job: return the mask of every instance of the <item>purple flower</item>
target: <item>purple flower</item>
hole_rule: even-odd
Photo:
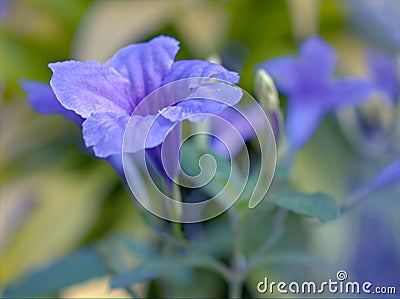
[[[363,204],[363,207],[359,206],[359,212],[352,215],[355,222],[352,226],[355,235],[351,236],[355,248],[350,256],[350,267],[355,277],[358,281],[370,281],[377,285],[390,285],[394,283],[399,283],[397,277],[400,270],[400,255],[397,253],[399,248],[395,237],[398,233],[398,188],[400,185],[400,159],[397,159],[384,169],[374,178],[362,187],[353,195],[348,203],[347,209],[352,208],[357,204]],[[376,199],[367,202],[366,199]]]
[[[265,130],[265,121],[261,114],[263,110],[259,104],[252,104],[242,108],[243,107],[227,108],[219,115],[221,119],[217,118],[212,120],[212,125],[213,133],[226,143],[224,144],[217,139],[211,139],[211,145],[216,152],[220,155],[226,157],[232,156],[233,157],[239,153],[244,143],[256,136],[256,131]],[[242,140],[238,139],[231,131],[226,129],[224,125],[224,121],[228,122],[233,128],[235,128],[242,138]]]
[[[12,9],[12,5],[15,4],[10,2],[12,1],[8,0],[3,0],[1,1],[0,2],[0,23],[1,23],[9,16]]]
[[[371,90],[370,84],[362,79],[354,78],[333,79],[332,75],[335,69],[336,59],[335,50],[320,37],[311,37],[300,45],[300,57],[286,56],[270,60],[260,64],[259,68],[264,69],[275,79],[278,89],[287,96],[287,113],[286,120],[287,134],[290,150],[295,151],[303,147],[316,129],[323,118],[329,112],[338,109],[346,105],[353,105],[358,104],[366,99]]]
[[[400,77],[395,60],[385,56],[379,53],[374,51],[370,51],[367,56],[367,60],[369,68],[369,72],[373,83],[375,88],[382,93],[386,97],[384,98],[393,104],[398,101],[400,96]]]
[[[59,113],[70,119],[74,113],[77,118],[83,120],[82,126],[84,140],[87,147],[93,148],[95,156],[102,158],[118,157],[122,152],[123,136],[130,117],[135,109],[144,98],[159,87],[171,82],[182,79],[196,77],[216,78],[233,83],[237,83],[239,79],[238,74],[228,71],[219,65],[197,60],[185,60],[174,62],[174,58],[179,49],[179,41],[169,37],[161,36],[144,43],[130,45],[120,50],[108,61],[104,65],[94,61],[83,62],[75,61],[68,61],[48,64],[53,73],[50,83],[51,89],[39,83],[24,82],[24,87],[29,94],[28,100],[35,110],[41,113]],[[182,117],[174,117],[173,112],[186,110],[186,115],[195,114],[206,110],[214,114],[221,112],[224,107],[215,103],[217,109],[204,99],[200,98],[182,102],[180,110],[178,105],[171,107],[161,117],[158,112],[162,108],[167,107],[169,103],[152,103],[144,102],[141,106],[143,118],[148,118],[160,117],[155,124],[160,127],[149,134],[149,139],[157,141],[146,145],[150,158],[160,172],[164,174],[160,165],[160,146],[174,123],[182,119]],[[176,126],[170,134],[174,134],[180,139],[180,127]],[[232,102],[238,102],[242,95],[236,94]],[[171,150],[176,150],[176,144],[172,145]],[[138,124],[138,132],[142,128]]]
[[[378,1],[352,0],[354,1],[344,1],[341,3],[348,7],[348,18],[353,27],[356,31],[357,34],[370,40],[380,47],[389,50],[394,53],[398,52],[398,48],[400,47],[400,32],[399,28],[400,10],[400,2],[396,0]]]
[[[349,263],[348,267],[352,273],[352,277],[357,281],[371,281],[374,285],[389,286],[399,285],[398,275],[400,272],[400,256],[398,252],[399,246],[396,241],[398,232],[398,226],[393,224],[398,222],[398,218],[393,217],[387,210],[398,208],[398,204],[392,203],[383,205],[381,202],[374,205],[368,205],[369,209],[363,209],[361,213],[355,214],[359,217],[352,217],[357,220],[353,224],[351,229],[354,235],[351,236],[351,241],[354,249],[350,251],[347,244],[346,251],[352,252],[349,258]],[[392,294],[386,295],[376,295],[380,298],[395,298]]]
[[[60,115],[80,126],[83,124],[84,119],[72,111],[64,108],[57,99],[52,89],[49,84],[34,81],[22,80],[21,85],[25,91],[28,95],[27,100],[30,105],[37,113],[45,115]],[[116,154],[118,155],[112,155],[106,159],[123,178],[123,172],[122,159],[121,154]]]

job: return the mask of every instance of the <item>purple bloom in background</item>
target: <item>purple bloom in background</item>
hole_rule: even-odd
[[[263,69],[273,77],[279,90],[287,96],[287,109],[286,124],[289,147],[291,151],[296,151],[305,145],[324,117],[329,112],[340,108],[346,105],[353,105],[358,104],[365,100],[371,91],[371,87],[369,83],[359,78],[352,78],[334,79],[332,75],[335,69],[336,62],[337,58],[334,49],[320,37],[311,37],[300,45],[300,57],[286,56],[266,61],[260,64],[259,68]]]
[[[352,275],[356,281],[371,281],[374,285],[385,286],[395,286],[396,288],[400,287],[398,278],[400,271],[400,263],[399,246],[396,240],[398,231],[392,222],[397,221],[388,215],[390,214],[381,207],[374,206],[373,210],[368,212],[364,211],[357,217],[358,221],[352,228],[354,235],[351,240],[355,246],[354,253],[350,258],[348,268],[351,269]],[[376,297],[383,298],[396,298],[391,294],[380,294]],[[398,204],[392,204],[389,208],[399,208]]]
[[[1,0],[0,3],[0,23],[2,23],[9,15],[12,8],[12,4],[10,0]]]
[[[398,71],[398,67],[395,60],[385,56],[379,53],[374,51],[370,51],[367,56],[367,62],[369,67],[369,71],[373,84],[376,89],[384,94],[386,99],[393,104],[399,100],[400,94],[400,76]]]
[[[396,0],[375,1],[356,0],[340,2],[348,8],[348,19],[358,35],[368,39],[380,48],[384,48],[393,53],[397,53],[400,46],[400,1]]]
[[[137,105],[150,93],[161,86],[174,81],[187,78],[198,77],[216,78],[233,83],[237,83],[239,79],[238,74],[228,71],[220,65],[198,60],[185,60],[174,62],[174,58],[179,49],[179,42],[171,37],[160,36],[145,43],[133,44],[121,49],[108,61],[104,65],[94,61],[83,62],[69,61],[48,64],[54,73],[50,81],[51,89],[42,83],[32,82],[23,83],[25,90],[29,93],[28,100],[34,109],[40,113],[45,114],[55,113],[60,114],[78,123],[83,120],[82,126],[84,140],[87,147],[91,147],[97,157],[112,159],[114,164],[117,159],[121,165],[121,160],[114,158],[121,155],[124,132],[129,119]],[[159,160],[160,156],[159,143],[155,143],[153,148],[149,151],[149,155],[158,170],[163,174]],[[193,113],[210,104],[199,99],[198,101],[192,100],[192,104],[187,103],[182,105]],[[157,123],[164,132],[171,127],[171,123],[167,121]],[[157,103],[146,103],[147,107],[141,107],[145,110],[153,111]],[[175,131],[180,134],[180,127]]]
[[[348,237],[351,239],[344,243],[345,251],[349,252],[347,268],[352,272],[351,274],[356,282],[371,281],[374,285],[385,286],[394,286],[399,287],[400,259],[398,237],[398,212],[399,206],[398,189],[400,186],[400,160],[397,159],[384,169],[374,178],[354,193],[348,201],[345,210],[354,211],[351,217],[352,221],[350,226],[353,233]],[[373,296],[385,298],[393,298],[393,294],[377,294]],[[349,251],[349,241],[353,245],[353,249]],[[354,209],[356,204],[359,204],[358,210]]]

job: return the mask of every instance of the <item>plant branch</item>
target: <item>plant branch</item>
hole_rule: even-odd
[[[231,265],[231,274],[229,278],[229,298],[242,298],[242,293],[243,283],[245,276],[247,266],[246,261],[242,253],[242,227],[240,219],[238,215],[235,210],[230,210],[229,212],[234,238],[234,242],[232,256]]]
[[[256,265],[258,260],[259,259],[271,248],[278,242],[283,234],[286,220],[287,219],[288,211],[285,209],[279,208],[276,215],[274,222],[273,230],[271,234],[260,246],[254,253],[250,259],[249,262],[249,269]]]

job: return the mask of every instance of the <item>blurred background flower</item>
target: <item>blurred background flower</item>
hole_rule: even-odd
[[[365,80],[358,78],[345,78],[337,80],[332,78],[337,58],[334,49],[319,37],[315,36],[308,39],[301,44],[299,49],[300,53],[298,58],[286,56],[264,62],[259,65],[259,68],[263,69],[275,79],[278,89],[288,97],[288,110],[286,118],[289,151],[294,152],[303,147],[322,121],[326,113],[333,111],[347,105],[354,106],[365,101],[372,90],[370,84]]]

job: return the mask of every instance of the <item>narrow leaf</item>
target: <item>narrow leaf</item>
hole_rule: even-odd
[[[138,283],[155,279],[161,276],[174,269],[185,266],[182,259],[181,261],[174,259],[156,259],[151,261],[146,262],[136,267],[131,270],[120,275],[114,277],[111,282],[111,289],[116,288],[129,287],[137,283]]]
[[[297,193],[288,193],[284,194],[280,194],[272,198],[267,200],[266,203],[270,203],[281,207],[289,210],[296,213],[313,218],[319,219],[321,221],[330,221],[338,218],[340,213],[339,207],[338,206],[333,198],[326,194],[320,193],[311,194]]]
[[[53,296],[58,294],[60,290],[70,285],[82,282],[93,277],[103,276],[109,274],[94,246],[88,246],[69,255],[57,261],[46,268],[37,271],[30,274],[21,280],[6,287],[2,295],[5,297],[21,297],[44,296]]]

